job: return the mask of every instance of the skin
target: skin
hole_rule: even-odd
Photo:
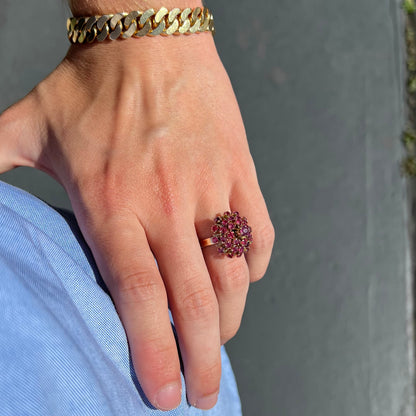
[[[175,321],[184,368],[189,403],[201,409],[209,409],[216,404],[221,373],[220,346],[234,336],[240,325],[250,281],[256,281],[264,276],[270,259],[274,238],[274,231],[258,183],[239,109],[230,82],[217,53],[211,33],[198,35],[147,38],[71,46],[62,64],[27,96],[0,115],[0,173],[18,166],[31,166],[48,173],[65,187],[82,231],[108,287],[127,333],[135,370],[145,393],[155,407],[166,410],[178,407],[181,398],[180,361],[168,314],[168,304]],[[213,218],[229,209],[237,210],[246,216],[253,229],[254,244],[247,256],[239,258],[222,258],[212,246],[201,251],[199,240],[209,236]],[[75,16],[162,7],[159,1],[74,1],[70,5]],[[197,7],[200,1],[163,1],[165,7]]]

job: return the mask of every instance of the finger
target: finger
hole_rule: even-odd
[[[0,116],[0,174],[19,166],[26,166],[35,167],[42,151],[42,144],[47,134],[47,129],[46,120],[42,112],[36,92],[34,90],[24,98],[3,112]]]
[[[236,334],[240,326],[245,306],[248,289],[250,280],[248,266],[244,257],[227,258],[224,254],[219,254],[215,246],[211,246],[203,249],[204,257],[218,301],[219,308],[221,344],[225,344],[229,340]],[[213,223],[213,219],[207,219],[196,221],[197,234],[203,239],[212,235],[211,227]],[[222,213],[230,209],[224,203],[225,209],[219,212],[214,209],[206,210],[205,218],[213,218],[217,215],[222,215]]]
[[[171,220],[171,226],[166,226],[163,230],[170,229],[169,239],[160,239],[161,230],[155,230],[154,236],[150,235],[149,241],[156,258],[168,292],[169,302],[178,336],[183,361],[188,400],[190,404],[201,409],[208,409],[213,407],[217,401],[221,371],[219,320],[218,303],[202,253],[193,222],[187,225],[183,219]]]
[[[270,261],[275,235],[274,228],[270,219],[265,202],[257,183],[246,182],[237,184],[233,189],[230,201],[232,210],[239,211],[241,215],[247,217],[248,222],[252,229],[253,241],[246,256],[250,274],[250,281],[253,282],[260,280],[265,274]]]
[[[126,331],[132,356],[134,367],[142,388],[151,403],[160,410],[170,410],[180,405],[181,395],[180,366],[177,348],[169,318],[166,292],[154,258],[148,245],[145,233],[136,218],[117,218],[111,218],[94,225],[93,230],[87,231],[88,241],[103,277],[109,289]]]

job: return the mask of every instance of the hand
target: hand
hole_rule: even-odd
[[[205,410],[216,404],[220,377],[220,346],[234,336],[240,324],[250,280],[255,282],[264,275],[271,255],[274,233],[258,183],[239,110],[229,80],[218,56],[210,33],[190,36],[148,38],[71,47],[67,56],[56,70],[25,98],[0,115],[0,172],[22,165],[35,167],[48,173],[60,182],[68,193],[81,229],[109,289],[127,334],[135,369],[145,394],[156,407],[165,410],[176,407],[180,401],[180,362],[168,315],[168,303],[177,329],[184,368],[189,403]],[[254,244],[246,257],[229,259],[219,256],[213,246],[201,250],[199,240],[210,236],[210,226],[214,217],[229,209],[237,210],[247,217],[253,229]]]

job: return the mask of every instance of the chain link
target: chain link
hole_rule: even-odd
[[[191,34],[209,31],[213,34],[215,33],[214,22],[213,16],[208,8],[202,8],[198,7],[194,9],[188,8],[182,10],[178,8],[170,10],[163,7],[156,11],[152,8],[145,11],[133,11],[129,13],[107,14],[108,15],[85,17],[72,17],[67,19],[67,28],[68,38],[71,43],[90,43],[97,41],[124,39],[135,37],[165,35]]]

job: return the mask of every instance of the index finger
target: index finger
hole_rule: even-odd
[[[108,287],[126,332],[136,373],[143,391],[154,406],[162,410],[169,410],[179,406],[181,399],[181,389],[180,366],[177,348],[169,317],[166,291],[150,248],[144,230],[134,215],[129,218],[106,220],[88,231],[89,243],[103,278]]]

